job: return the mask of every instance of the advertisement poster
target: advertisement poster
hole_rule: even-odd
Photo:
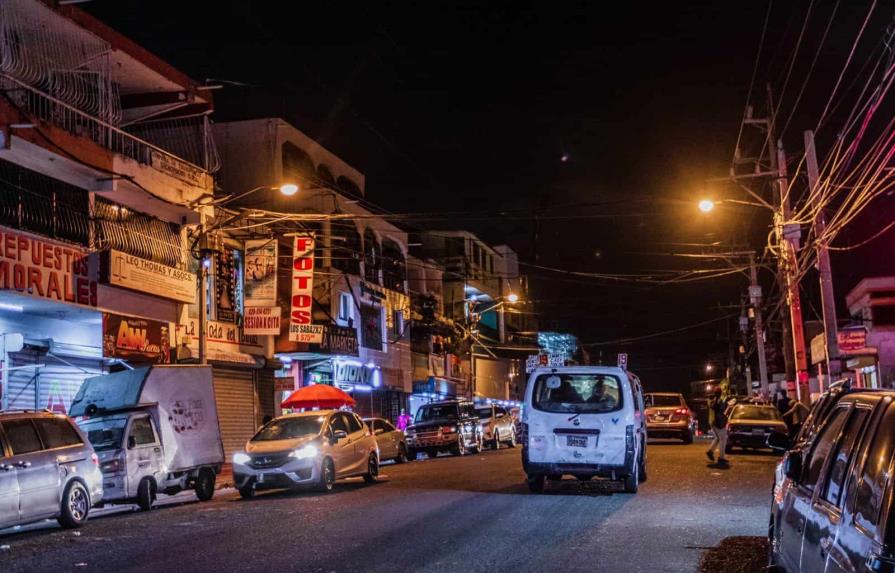
[[[315,239],[311,236],[296,236],[294,240],[293,249],[291,304],[289,320],[289,341],[321,344],[323,337],[323,325],[312,325],[313,311],[313,284]]]
[[[196,302],[197,288],[196,276],[191,273],[112,249],[108,254],[109,265],[107,281],[112,285],[147,293],[181,302],[192,304]]]
[[[246,307],[243,319],[243,333],[246,335],[279,335],[281,328],[281,307]]]
[[[237,296],[237,285],[238,281],[236,260],[233,250],[216,253],[215,268],[216,273],[215,280],[217,307],[217,320],[225,322],[235,322],[238,305]]]
[[[248,240],[245,244],[245,272],[244,281],[245,307],[274,307],[277,303],[277,278],[278,244],[275,239],[262,239],[258,240]]]
[[[103,312],[103,356],[109,358],[120,358],[129,362],[135,362],[163,364],[169,363],[170,339],[168,324],[157,321],[127,317]]]

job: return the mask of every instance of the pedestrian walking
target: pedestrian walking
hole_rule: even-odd
[[[404,431],[409,425],[412,420],[411,416],[403,409],[401,409],[401,413],[397,419],[396,424],[397,429]]]
[[[714,437],[706,454],[707,458],[713,462],[716,460],[714,450],[718,449],[718,459],[717,461],[719,465],[727,465],[728,462],[725,456],[728,434],[727,428],[728,420],[726,412],[727,408],[727,402],[722,396],[722,388],[716,387],[713,395],[708,401],[709,424]]]

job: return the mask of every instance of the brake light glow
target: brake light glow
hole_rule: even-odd
[[[91,453],[91,459],[95,466],[99,466],[100,464],[99,459],[96,453]]]
[[[674,411],[675,414],[684,415],[688,415],[689,413],[689,411],[685,408],[679,408]]]
[[[456,427],[452,426],[442,426],[441,428],[441,432],[444,433],[453,433],[457,431]]]

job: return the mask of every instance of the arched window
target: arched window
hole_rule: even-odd
[[[383,241],[381,262],[383,286],[395,291],[404,292],[405,288],[406,271],[405,260],[402,252],[398,244],[393,241],[387,239]]]
[[[334,176],[331,170],[328,166],[324,164],[320,164],[317,168],[317,176],[321,184],[333,187],[337,186],[336,185],[336,181]]]
[[[313,162],[309,155],[303,150],[297,146],[289,142],[285,142],[282,146],[282,167],[283,179],[282,183],[296,183],[305,188],[313,187],[317,177],[317,172]]]
[[[335,220],[331,223],[331,253],[332,267],[349,274],[360,275],[360,261],[363,255],[361,238],[354,223],[346,220],[342,221]]]
[[[349,195],[356,197],[362,197],[363,193],[359,187],[350,179],[344,176],[339,176],[337,180],[337,186],[343,191]]]
[[[380,284],[379,274],[381,263],[381,248],[377,239],[374,233],[371,229],[367,229],[364,234],[363,239],[364,265],[364,278],[369,282]]]

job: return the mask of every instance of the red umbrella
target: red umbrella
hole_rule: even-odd
[[[295,391],[285,400],[281,403],[281,407],[294,409],[305,408],[339,408],[343,406],[353,406],[356,402],[350,395],[339,389],[333,386],[322,384],[315,384],[315,385],[304,387]]]

